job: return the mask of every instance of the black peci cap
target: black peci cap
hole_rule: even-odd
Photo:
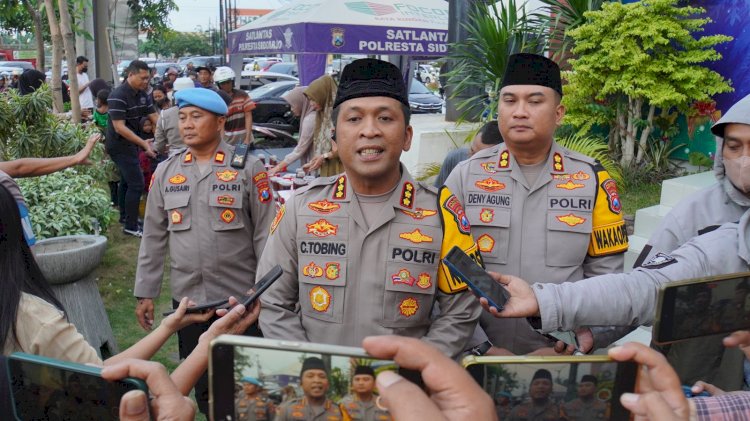
[[[555,62],[541,55],[526,53],[518,53],[510,56],[508,62],[502,82],[501,87],[513,85],[538,85],[548,87],[563,95],[560,68]]]
[[[327,370],[323,361],[323,360],[317,357],[310,357],[305,359],[302,365],[300,373],[301,378],[305,371],[313,369],[317,369],[325,371],[327,374]]]
[[[532,379],[532,382],[537,379],[546,379],[552,381],[552,377],[550,372],[548,370],[544,369],[540,369],[535,372],[535,373]]]
[[[408,95],[402,75],[398,67],[388,62],[375,59],[360,59],[348,64],[343,70],[340,77],[334,108],[346,101],[354,98],[383,96],[395,99],[409,107]]]

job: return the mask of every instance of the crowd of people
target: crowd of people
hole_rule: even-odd
[[[354,385],[351,398],[335,404],[326,397],[329,367],[321,360],[305,359],[300,376],[304,395],[274,407],[259,395],[259,379],[243,378],[236,404],[245,419],[533,419],[586,419],[602,409],[581,410],[582,403],[559,405],[540,392],[550,375],[539,370],[529,387],[529,401],[507,414],[499,412],[492,400],[455,360],[464,355],[559,354],[605,347],[631,328],[654,321],[658,287],[670,282],[716,274],[747,271],[750,263],[747,243],[750,145],[749,96],[734,106],[711,128],[717,136],[717,184],[679,204],[650,240],[633,272],[622,273],[628,240],[616,182],[596,160],[557,145],[553,136],[565,114],[559,66],[536,54],[515,54],[510,57],[500,90],[497,123],[484,126],[442,182],[433,185],[415,179],[399,159],[412,143],[408,94],[399,68],[377,59],[358,59],[344,68],[338,85],[327,76],[287,93],[287,101],[302,120],[299,146],[277,166],[269,168],[252,155],[240,167],[232,166],[235,144],[252,142],[252,101],[234,86],[234,73],[228,68],[196,68],[197,82],[176,77],[169,88],[149,88],[150,70],[144,62],[132,61],[125,82],[105,96],[98,91],[92,117],[105,131],[105,148],[119,170],[120,211],[125,234],[141,237],[134,288],[136,319],[149,335],[127,350],[103,362],[68,321],[35,263],[23,221],[23,198],[10,177],[39,175],[84,162],[96,136],[78,156],[0,164],[0,227],[1,269],[9,292],[1,297],[3,354],[18,350],[67,360],[104,364],[105,379],[134,375],[148,380],[153,400],[136,391],[125,396],[120,407],[122,419],[145,419],[147,406],[158,419],[192,419],[196,409],[183,397],[194,387],[199,411],[208,414],[208,342],[219,333],[236,333],[292,341],[361,346],[375,358],[392,359],[402,367],[421,371],[425,390],[393,373],[353,372],[373,379],[380,397]],[[661,420],[750,415],[750,392],[687,399],[680,385],[700,379],[694,390],[740,390],[745,382],[743,364],[750,353],[750,332],[742,331],[722,340],[701,338],[678,344],[690,357],[678,360],[639,344],[609,348],[610,357],[618,361],[633,360],[643,365],[636,393],[623,394],[620,402],[638,417]],[[502,311],[475,297],[441,260],[457,245],[505,287],[511,296]],[[277,207],[269,178],[298,159],[321,176]],[[176,331],[183,363],[170,375],[147,359]],[[236,303],[274,265],[283,267],[283,275],[250,310]],[[161,293],[167,255],[170,273],[168,287],[176,312],[157,325],[154,301]],[[579,345],[575,351],[541,333],[575,329]],[[229,298],[230,308],[187,315],[187,306]],[[139,152],[149,160],[164,155],[146,183]],[[147,184],[149,188],[144,219],[140,222],[137,208]],[[710,341],[721,344],[712,354],[690,351]],[[724,346],[735,348],[738,359],[725,355]],[[583,376],[580,383],[596,384],[598,379]],[[46,327],[32,335],[30,325]],[[727,366],[725,376],[710,377]]]

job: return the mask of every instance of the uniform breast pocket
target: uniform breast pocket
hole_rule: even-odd
[[[467,208],[467,213],[472,224],[472,233],[485,262],[493,264],[507,264],[507,259],[509,246],[511,210],[508,209],[472,206]]]
[[[344,298],[346,283],[346,259],[327,258],[323,256],[300,255],[298,262],[298,275],[300,284],[300,295],[299,300],[302,314],[307,317],[333,323],[342,323],[343,317]]]
[[[234,184],[226,184],[225,186],[234,190],[230,191],[217,191],[209,193],[209,203],[211,219],[211,226],[214,231],[223,231],[244,228],[244,221],[242,216],[243,206],[243,189],[240,183]]]
[[[168,218],[168,231],[178,231],[189,230],[191,223],[191,218],[189,204],[190,194],[166,194],[164,197],[164,208]]]
[[[424,325],[430,323],[430,315],[436,292],[437,270],[436,265],[424,265],[408,264],[390,261],[386,266],[386,273],[382,322],[382,326],[391,328],[400,327],[407,327]]]
[[[561,267],[580,266],[586,256],[592,227],[591,218],[591,213],[585,212],[559,211],[549,211],[547,221],[546,266]]]

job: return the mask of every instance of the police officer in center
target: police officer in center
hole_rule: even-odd
[[[193,88],[179,91],[175,96],[179,110],[179,129],[187,149],[169,158],[158,166],[153,176],[144,218],[144,234],[139,253],[134,293],[138,301],[136,311],[138,322],[145,330],[150,330],[154,321],[154,299],[160,294],[165,257],[169,251],[171,293],[175,309],[183,296],[199,304],[224,299],[231,295],[241,297],[254,285],[257,262],[265,245],[274,210],[273,197],[268,178],[261,161],[249,155],[243,170],[229,166],[233,148],[221,140],[227,106],[217,93],[206,89]],[[209,321],[179,331],[180,357],[187,356],[197,343],[200,335],[210,326]],[[202,412],[207,413],[207,379],[205,374],[196,386],[197,401]],[[258,335],[257,326],[252,326],[249,333]]]
[[[303,361],[300,376],[300,385],[303,391],[303,397],[290,400],[279,406],[275,421],[334,421],[349,420],[348,416],[344,410],[326,396],[330,385],[327,369],[322,359],[315,357],[309,357]]]
[[[242,386],[242,390],[239,397],[235,401],[236,420],[240,421],[273,421],[275,414],[275,407],[273,403],[262,395],[262,384],[257,378],[246,376],[241,379]]]
[[[362,339],[368,335],[393,334],[422,338],[453,357],[462,351],[475,326],[479,308],[464,284],[451,278],[440,260],[455,244],[470,254],[477,254],[466,216],[458,200],[445,188],[439,191],[430,185],[415,180],[399,160],[401,153],[409,149],[412,136],[407,92],[400,71],[393,64],[373,59],[360,59],[346,66],[342,73],[333,112],[335,128],[334,144],[346,171],[336,176],[319,178],[303,189],[297,190],[276,215],[271,227],[269,241],[259,264],[259,274],[279,263],[284,269],[284,274],[262,297],[261,327],[266,337],[354,346],[360,346]],[[432,321],[430,314],[435,302],[440,304],[441,315]]]
[[[390,421],[391,417],[388,411],[376,404],[377,397],[374,393],[375,387],[375,372],[371,366],[363,365],[357,365],[352,376],[351,393],[347,395],[342,399],[341,404],[348,414],[351,420],[364,421]]]
[[[551,373],[545,369],[538,369],[533,376],[529,388],[529,395],[530,401],[513,408],[507,419],[511,421],[557,421],[565,419],[564,413],[559,405],[551,398],[553,390],[553,385]]]
[[[499,95],[498,122],[504,143],[479,152],[457,166],[444,183],[462,202],[487,269],[524,278],[560,283],[623,270],[624,254],[628,247],[628,240],[622,214],[622,207],[615,182],[601,165],[593,159],[562,147],[555,142],[553,136],[565,113],[561,100],[563,94],[559,66],[540,54],[513,54],[509,59]],[[505,348],[516,354],[525,354],[551,345],[545,338],[534,332],[525,320],[496,319],[483,312],[480,323],[494,347]]]

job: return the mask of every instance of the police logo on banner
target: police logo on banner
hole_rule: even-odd
[[[331,43],[334,47],[339,48],[343,46],[344,46],[345,42],[344,36],[345,30],[342,28],[332,28],[331,31]]]

